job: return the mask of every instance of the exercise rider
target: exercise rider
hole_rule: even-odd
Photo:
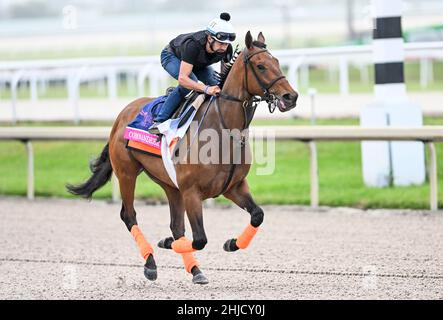
[[[149,130],[149,133],[158,134],[158,125],[170,118],[179,105],[182,99],[192,90],[204,93],[210,95],[216,95],[221,91],[217,84],[217,79],[216,74],[211,65],[222,60],[229,61],[232,51],[232,43],[236,37],[233,26],[229,21],[231,16],[227,13],[222,13],[219,18],[213,19],[207,26],[205,30],[180,35],[172,40],[161,52],[161,64],[166,71],[173,77],[178,80],[178,86],[173,89],[169,94]]]

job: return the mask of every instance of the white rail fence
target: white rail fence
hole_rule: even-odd
[[[31,100],[36,101],[39,97],[39,91],[44,91],[50,81],[60,81],[66,86],[70,105],[74,111],[75,117],[74,121],[78,124],[78,101],[80,97],[80,83],[92,83],[106,80],[108,98],[112,100],[118,97],[118,74],[125,74],[127,78],[127,86],[136,87],[136,95],[145,96],[145,80],[149,79],[149,95],[159,95],[166,87],[168,76],[161,66],[159,56],[145,56],[143,57],[111,57],[66,59],[0,62],[0,88],[8,88],[10,92],[10,103],[12,111],[12,123],[16,122],[17,89],[20,83],[25,82],[29,83]],[[273,54],[280,60],[280,65],[287,70],[288,81],[297,89],[300,84],[308,88],[309,82],[310,65],[322,65],[329,70],[329,77],[332,82],[338,69],[340,93],[344,95],[349,94],[349,67],[354,64],[360,71],[360,77],[362,81],[368,82],[369,78],[367,66],[372,63],[372,45],[310,48],[283,50],[272,50]],[[420,84],[426,88],[433,78],[433,60],[443,60],[443,42],[405,43],[405,53],[406,59],[420,60]]]
[[[431,210],[438,210],[438,191],[437,158],[434,142],[443,142],[443,126],[425,126],[418,128],[363,128],[356,126],[302,126],[298,127],[288,126],[261,126],[251,128],[250,135],[251,139],[266,137],[266,133],[272,131],[275,135],[276,140],[286,140],[307,142],[310,152],[310,168],[311,206],[316,208],[319,204],[319,182],[317,160],[317,153],[315,141],[356,141],[371,140],[422,141],[429,147],[428,171],[430,190],[429,202]],[[27,199],[34,199],[34,159],[32,141],[56,141],[83,140],[87,141],[96,140],[102,141],[109,139],[110,128],[104,127],[14,127],[10,128],[0,128],[0,140],[20,140],[26,144],[27,156]],[[115,179],[113,179],[113,201],[118,201],[119,193]]]

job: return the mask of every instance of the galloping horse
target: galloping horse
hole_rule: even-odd
[[[203,249],[207,243],[203,222],[202,207],[203,200],[221,195],[229,199],[251,215],[250,224],[238,238],[227,240],[223,250],[232,251],[246,248],[264,220],[264,212],[255,202],[250,194],[246,177],[250,169],[250,164],[243,161],[235,164],[231,155],[229,163],[179,163],[175,164],[178,189],[170,178],[160,158],[128,150],[124,136],[125,128],[152,98],[141,98],[132,102],[121,111],[113,125],[108,142],[100,155],[91,165],[92,176],[85,182],[77,186],[66,185],[71,193],[91,199],[93,193],[109,181],[113,171],[118,179],[122,201],[120,217],[134,238],[145,261],[144,274],[150,281],[158,278],[153,248],[145,238],[138,227],[134,205],[134,192],[137,176],[144,171],[149,177],[163,188],[169,201],[172,237],[165,238],[158,243],[159,247],[173,250],[182,255],[186,271],[192,274],[194,283],[203,284],[209,283],[207,279],[199,268],[192,252]],[[290,85],[281,71],[278,60],[266,49],[265,39],[261,31],[255,41],[248,30],[245,39],[246,48],[241,52],[237,52],[236,58],[221,74],[223,82],[222,90],[219,96],[203,103],[196,113],[194,120],[199,122],[198,133],[207,128],[214,130],[221,136],[223,130],[230,129],[244,130],[248,128],[259,100],[268,101],[269,108],[277,106],[282,113],[295,107],[298,94]],[[219,154],[229,151],[232,156],[234,148],[240,148],[243,154],[250,154],[249,144],[245,144],[244,135],[238,140],[231,134],[228,145],[230,150],[219,150]],[[192,229],[193,241],[186,239],[184,217],[185,210]],[[192,145],[192,140],[188,131],[182,142],[189,149]]]

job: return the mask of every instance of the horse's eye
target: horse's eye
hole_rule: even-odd
[[[257,65],[257,68],[261,71],[267,70],[266,69],[266,67],[262,65]]]

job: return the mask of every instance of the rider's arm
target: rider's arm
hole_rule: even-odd
[[[188,89],[204,92],[206,85],[195,81],[188,76],[192,73],[193,65],[187,62],[183,61],[181,61],[179,74],[178,80],[179,84],[180,85]]]

